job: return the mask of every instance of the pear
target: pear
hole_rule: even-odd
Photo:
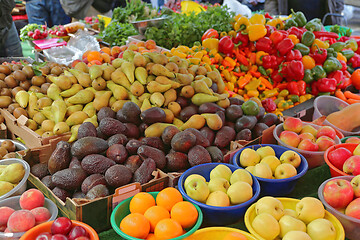
[[[141,96],[144,92],[145,90],[143,85],[138,81],[134,81],[134,82],[130,87],[130,91],[133,95],[137,96]]]
[[[128,92],[128,94],[130,101],[134,103],[140,107],[141,107],[142,103],[139,101],[137,97],[130,92]]]
[[[173,112],[175,116],[179,116],[180,113],[182,109],[181,108],[180,104],[176,102],[170,102],[167,107],[169,109]]]
[[[74,95],[78,92],[84,88],[79,84],[73,84],[71,88],[61,92],[60,95],[60,96],[65,98],[70,97]]]
[[[45,131],[42,129],[40,128],[35,131],[33,131],[41,137],[44,133]]]
[[[129,102],[129,100],[119,100],[115,101],[111,106],[111,108],[114,112],[118,112],[121,108],[122,110],[123,105],[127,102]]]
[[[155,81],[154,81],[147,83],[147,89],[149,93],[160,92],[165,92],[171,88],[171,84],[169,84],[163,85]]]
[[[112,61],[112,66],[117,69],[121,67],[122,63],[126,61],[125,60],[120,58],[117,58]]]
[[[108,106],[109,104],[110,108],[116,101],[120,101],[121,100],[117,100],[114,96],[111,96],[109,100]]]
[[[83,109],[83,105],[79,104],[75,105],[69,106],[67,106],[67,110],[65,116],[66,118],[70,116],[71,114],[75,112],[82,111]]]
[[[174,88],[175,89],[180,87],[181,85],[180,83],[173,81],[164,76],[159,76],[157,77],[156,77],[155,81],[159,83],[164,85],[169,84],[171,84],[172,88]]]
[[[26,108],[29,102],[29,93],[23,90],[21,90],[16,93],[15,98],[16,102],[19,103],[20,107],[25,108]]]
[[[35,93],[33,92],[32,91],[29,95],[29,99],[27,111],[30,118],[32,119],[37,112],[38,112],[37,103],[38,99]]]
[[[6,181],[0,181],[0,196],[4,195],[9,192],[14,188],[14,185]]]
[[[178,128],[179,128],[184,124],[180,119],[176,118],[173,119],[173,124]]]
[[[165,101],[165,97],[159,92],[156,92],[151,95],[150,100],[151,104],[156,105],[154,106],[159,107],[163,106],[163,105]]]
[[[198,80],[202,80],[206,83],[209,88],[211,87],[213,83],[211,79],[207,77],[205,77],[201,79],[196,79]]]
[[[222,128],[223,124],[222,120],[218,114],[201,114],[201,116],[203,116],[205,118],[207,126],[211,129],[216,131]]]
[[[27,119],[26,124],[26,126],[30,129],[34,131],[38,129],[38,125],[35,121],[31,119]]]
[[[166,56],[163,54],[155,52],[147,52],[143,54],[149,56],[153,63],[154,62],[155,64],[159,64],[163,65],[167,64],[169,60],[168,60],[167,56]]]
[[[103,107],[107,107],[109,103],[109,100],[112,95],[112,92],[110,91],[100,91],[95,94],[95,98],[93,102],[93,104],[94,108],[98,111]]]
[[[142,112],[146,110],[151,108],[152,106],[149,99],[147,98],[145,99],[143,100],[145,101],[143,101],[141,106],[140,109]]]
[[[48,131],[44,132],[41,136],[42,138],[46,138],[54,136],[53,132],[51,131]]]
[[[124,87],[128,90],[130,89],[131,84],[126,76],[121,70],[122,69],[118,69],[112,73],[111,76],[111,80],[115,83],[120,85]]]
[[[204,93],[209,95],[213,95],[213,94],[212,90],[208,87],[204,80],[199,80],[192,82],[191,85],[194,89],[196,93]]]
[[[194,89],[191,85],[186,85],[188,86],[184,86],[181,90],[181,96],[185,97],[186,98],[190,98],[195,94],[195,90]]]
[[[45,97],[47,96],[42,93],[35,92],[37,98],[39,99]]]
[[[135,67],[133,63],[131,62],[124,62],[121,66],[120,68],[122,71],[126,76],[130,83],[133,83],[135,79],[134,75],[135,69]]]
[[[94,94],[98,91],[96,90],[92,87],[88,87],[84,89],[87,90],[88,90],[94,93]]]
[[[190,65],[192,66],[188,68],[188,72],[194,76],[195,78],[197,70],[199,67],[199,65]]]
[[[92,101],[94,97],[94,93],[92,91],[84,89],[85,90],[81,90],[73,96],[68,99],[68,102],[72,104],[86,104]]]
[[[164,94],[165,102],[162,104],[166,107],[170,102],[175,102],[177,98],[177,94],[175,89],[171,89],[167,90]]]
[[[49,75],[48,77],[50,80],[52,82],[58,86],[61,90],[66,90],[71,88],[72,84],[72,83],[69,77],[65,75],[61,75],[57,77],[56,77]]]
[[[53,120],[54,118],[53,113],[51,109],[52,107],[50,106],[46,106],[48,107],[45,107],[41,110],[40,111],[45,117],[46,119]]]
[[[71,126],[83,123],[83,121],[89,117],[86,113],[82,111],[77,111],[79,112],[76,112],[72,114],[67,118],[65,122],[66,122],[67,126],[68,124],[70,128]]]
[[[200,129],[205,125],[206,121],[204,117],[198,114],[194,114],[178,129],[183,130],[190,128]]]
[[[70,72],[76,77],[79,84],[84,87],[88,87],[92,85],[91,84],[92,81],[89,74],[75,69],[69,69]]]
[[[84,122],[90,122],[97,128],[99,124],[98,123],[97,117],[95,114],[93,117],[85,119]]]
[[[52,106],[51,105],[53,101],[54,100],[52,100],[48,97],[43,97],[39,99],[38,99],[36,104],[37,108],[41,109],[48,106]]]
[[[47,95],[50,99],[55,100],[62,99],[62,97],[60,95],[61,90],[60,89],[56,84],[51,84],[47,90]]]
[[[99,65],[95,65],[97,64],[93,65],[89,68],[89,71],[90,79],[93,80],[101,76],[102,76],[103,72],[103,70],[101,66]]]
[[[82,72],[88,73],[89,71],[89,69],[87,65],[83,62],[79,62],[75,65],[74,69],[78,70]]]
[[[172,62],[178,65],[180,65],[181,61],[181,58],[175,55],[169,58],[169,62]]]
[[[3,169],[0,175],[0,181],[5,181],[10,183],[15,184],[19,183],[21,181],[25,174],[25,170],[22,164],[20,163],[14,163],[9,165],[4,169]]]
[[[53,131],[54,135],[59,135],[70,131],[70,127],[64,122],[57,122],[59,123],[55,124]]]
[[[103,77],[99,77],[95,79],[92,82],[92,86],[96,91],[100,91],[105,89],[106,87],[106,83],[105,79],[101,78]]]
[[[111,65],[106,65],[103,67],[103,71],[102,78],[108,81],[111,80],[111,74],[116,70],[115,67],[114,67]]]
[[[66,112],[67,112],[67,107],[64,101],[62,100],[56,100],[52,103],[51,110],[53,113],[53,119],[55,123],[62,122],[64,120]]]
[[[180,70],[180,68],[188,68],[189,64],[189,60],[188,62],[186,59],[181,59],[181,63],[178,65]]]
[[[217,105],[225,109],[230,106],[230,101],[227,97],[226,99],[223,99],[216,102]]]
[[[128,98],[128,94],[126,90],[123,86],[118,85],[111,81],[109,81],[107,82],[107,86],[112,92],[114,97],[118,100],[124,100]]]
[[[174,117],[174,115],[172,111],[168,109],[164,109],[163,107],[163,109],[166,115],[165,122],[168,123],[173,123]]]
[[[220,99],[216,96],[214,96],[203,93],[196,93],[191,99],[192,103],[198,106],[199,106],[204,103],[209,102],[216,102]]]
[[[170,126],[174,126],[173,124],[165,123],[155,123],[146,128],[146,129],[144,133],[145,137],[161,137],[162,134],[166,127]]]
[[[154,81],[155,81],[156,77],[156,76],[151,74],[150,76],[149,74],[146,80],[147,83]]]
[[[140,53],[136,53],[133,59],[133,64],[134,62],[135,67],[145,67],[147,63],[147,61],[145,57],[141,54]]]
[[[33,116],[33,120],[38,124],[41,125],[41,123],[47,118],[42,114],[44,113],[38,112]]]
[[[219,72],[215,70],[214,71],[208,72],[207,73],[207,77],[211,79],[213,82],[218,83],[221,79],[222,81],[222,78]]]
[[[169,78],[175,78],[175,73],[169,71],[167,68],[162,65],[158,64],[154,64],[151,68],[151,70],[152,74],[153,74],[157,76],[165,76]]]
[[[135,52],[129,49],[126,49],[123,54],[123,59],[129,62],[133,61],[133,60],[135,56]]]
[[[142,102],[146,99],[149,99],[151,95],[150,93],[143,93],[142,95],[138,97],[138,99],[141,103]]]
[[[179,69],[178,65],[172,62],[170,62],[166,64],[165,67],[170,71],[176,73],[178,73]]]
[[[146,69],[143,67],[137,67],[135,70],[135,76],[138,81],[142,84],[145,85],[147,82],[148,73]]]
[[[194,80],[194,76],[191,74],[185,74],[177,73],[176,76],[176,80],[182,84],[184,85],[188,85],[192,83],[191,82]]]
[[[75,125],[71,127],[71,135],[68,141],[68,142],[72,143],[70,142],[73,142],[77,140],[78,133],[78,130],[81,124],[77,124],[79,125]]]
[[[93,107],[93,102],[90,102],[86,104],[82,110],[84,112],[90,117],[94,116],[95,114],[96,116],[96,110],[94,106]]]

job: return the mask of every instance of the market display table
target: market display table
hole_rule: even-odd
[[[328,165],[323,165],[323,166],[312,169],[307,172],[303,177],[299,179],[294,190],[288,197],[301,199],[301,198],[306,196],[317,197],[318,188],[323,182],[331,177]],[[109,230],[101,233],[100,232],[99,236],[101,240],[116,240],[123,239],[112,229]],[[243,219],[237,223],[227,226],[247,231]],[[201,227],[206,227],[205,225]]]

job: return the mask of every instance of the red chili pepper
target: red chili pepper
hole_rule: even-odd
[[[299,81],[298,80],[297,84],[300,95],[305,95],[306,93],[306,85],[305,81],[301,81],[303,80]]]
[[[336,38],[322,37],[319,38],[319,39],[324,42],[328,42],[330,46],[331,44],[332,46],[332,44],[337,42]]]
[[[224,36],[224,37],[220,39],[219,44],[219,52],[230,55],[233,53],[234,45],[234,43],[232,41],[230,36]]]
[[[242,48],[240,47],[244,47],[248,46],[249,42],[249,39],[248,34],[243,34],[240,32],[237,33],[235,38],[233,38],[233,41],[235,45],[236,46]]]
[[[274,33],[273,31],[269,37],[273,43],[275,45],[276,45],[280,42],[285,38],[285,35],[278,31],[274,31]]]
[[[234,49],[235,56],[239,63],[244,65],[247,66],[249,65],[249,63],[245,56],[240,53],[238,49]]]
[[[291,50],[291,51],[287,53],[286,57],[286,61],[298,60],[302,60],[302,55],[300,51],[296,49],[295,50]]]
[[[204,39],[211,38],[219,38],[219,34],[218,34],[217,30],[213,29],[208,29],[202,36],[201,40],[203,41]]]
[[[256,41],[256,50],[259,51],[263,51],[268,53],[272,48],[272,41],[267,37],[263,37]]]
[[[338,41],[342,42],[346,42],[347,41],[351,38],[346,36],[341,36]]]
[[[306,31],[308,30],[304,28],[292,27],[287,30],[287,31],[289,35],[292,34],[292,35],[296,35],[299,40],[301,40],[302,36],[305,31]]]
[[[335,39],[339,38],[339,35],[337,33],[324,31],[315,31],[313,32],[316,38],[326,37],[331,38],[335,38]]]
[[[287,38],[284,39],[280,42],[277,44],[276,49],[279,51],[280,55],[284,56],[285,55],[292,49],[293,49],[294,45],[294,44],[291,39]]]
[[[360,67],[360,54],[355,53],[353,57],[348,60],[348,64],[350,64],[352,68],[355,68]]]
[[[304,77],[304,66],[302,62],[303,61],[299,61],[293,60],[287,64],[285,68],[286,78],[289,81],[294,80],[299,81],[303,79]]]
[[[267,30],[266,38],[267,37],[269,37],[275,30],[276,32],[276,28],[272,26],[268,25],[265,25],[265,27]]]
[[[294,81],[290,81],[287,87],[287,88],[289,92],[289,94],[293,95],[297,95],[299,96],[300,94],[297,83]]]
[[[267,11],[264,16],[265,16],[265,18],[273,19],[273,18]]]
[[[277,106],[276,105],[274,101],[270,98],[267,98],[261,101],[262,105],[265,109],[266,112],[271,112],[275,111]]]
[[[285,83],[280,83],[276,85],[276,88],[280,89],[278,90],[280,91],[284,89],[287,89],[289,83],[287,82]]]
[[[360,39],[357,39],[356,41],[358,45],[359,46],[360,46]],[[360,47],[358,47],[358,48],[356,52],[358,54],[360,54]]]
[[[325,61],[327,57],[327,50],[323,48],[320,48],[316,45],[317,48],[314,53],[309,54],[309,56],[310,56],[315,60],[316,64],[320,64],[322,65]]]
[[[266,69],[271,68],[275,68],[277,65],[276,61],[276,57],[273,55],[266,55],[262,57],[263,64],[262,66]]]
[[[336,90],[337,84],[337,80],[334,78],[322,78],[317,81],[317,88],[319,92],[332,92]]]

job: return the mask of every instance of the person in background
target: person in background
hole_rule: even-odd
[[[63,25],[71,22],[71,18],[66,15],[61,5],[59,0],[26,0],[26,10],[28,18],[29,23],[31,24],[33,23],[41,25],[46,25],[49,27],[56,25]]]
[[[22,57],[22,50],[19,37],[14,23],[11,14],[12,9],[16,6],[14,0],[0,0],[0,57]]]
[[[246,0],[245,4],[251,9],[252,12],[257,11],[264,10],[264,6],[265,0]]]

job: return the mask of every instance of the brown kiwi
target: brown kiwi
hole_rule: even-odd
[[[0,96],[0,108],[7,108],[12,102],[12,98],[9,96]]]
[[[22,70],[25,74],[27,78],[27,79],[31,79],[34,75],[34,72],[31,66],[27,65],[28,66],[24,66]]]
[[[45,66],[39,69],[42,73],[44,75],[48,75],[49,74],[51,70],[49,66]]]
[[[0,73],[2,73],[6,75],[7,75],[11,74],[11,70],[8,66],[4,65],[0,65]]]
[[[41,92],[41,88],[37,86],[31,86],[28,91],[30,91],[36,93],[40,93]]]
[[[3,156],[3,159],[16,158],[16,153],[14,152],[9,152],[11,153],[7,153],[7,154]]]
[[[6,148],[4,147],[0,147],[0,156],[1,160],[7,153],[8,155],[8,152]]]
[[[44,76],[33,76],[31,80],[31,84],[35,86],[39,86],[39,87],[44,83],[47,81],[45,80]]]
[[[0,91],[0,95],[3,96],[7,96],[12,97],[12,94],[10,89],[6,88],[2,88]]]
[[[0,73],[0,80],[4,80],[6,76],[4,73]]]
[[[29,80],[27,81],[20,82],[19,86],[21,87],[26,91],[28,91],[31,86],[32,86],[30,81]]]
[[[21,106],[17,103],[13,103],[8,106],[8,111],[12,114],[15,109]]]
[[[0,124],[2,124],[5,120],[3,116],[1,114],[0,116]]]
[[[56,66],[52,68],[51,69],[50,73],[55,75],[58,76],[62,73],[63,73],[63,69],[59,66]]]
[[[47,65],[48,67],[53,68],[57,66],[59,66],[59,64],[54,62],[48,62]]]
[[[18,92],[25,89],[21,88],[23,87],[18,86],[14,88],[11,90],[11,92],[13,97],[15,97]]]
[[[47,90],[51,84],[49,83],[43,83],[41,86],[41,93],[46,94],[47,94]]]
[[[17,80],[23,82],[21,81],[26,81],[27,79],[27,78],[25,74],[22,70],[17,70],[13,72],[13,77]]]
[[[18,86],[18,82],[17,81],[14,77],[15,76],[10,75],[8,76],[4,79],[4,80],[7,85],[9,88],[13,88],[17,86]]]
[[[7,88],[7,84],[4,82],[6,81],[0,80],[0,88]]]
[[[14,152],[16,148],[14,143],[13,142],[9,140],[6,140],[1,143],[1,147],[3,147],[9,152]]]
[[[20,117],[21,115],[25,115],[23,116],[28,117],[28,114],[26,110],[20,107],[16,108],[13,112],[13,114],[16,119]]]

